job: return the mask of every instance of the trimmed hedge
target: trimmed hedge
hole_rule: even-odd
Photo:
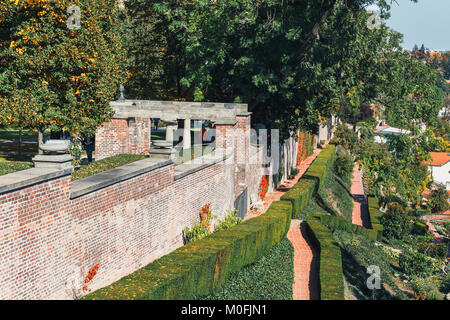
[[[374,196],[368,196],[368,210],[372,229],[376,231],[377,233],[377,240],[381,241],[383,236],[383,227],[380,220],[382,214],[379,209],[380,207],[378,198]]]
[[[364,236],[371,240],[375,241],[378,240],[378,231],[371,229],[367,229],[361,226],[352,223],[348,221],[344,218],[330,215],[321,215],[320,220],[322,224],[332,229],[345,231]]]
[[[127,300],[150,299],[154,300],[171,299],[191,299],[196,296],[204,296],[216,292],[222,286],[229,275],[258,260],[277,243],[284,238],[289,229],[292,213],[292,205],[287,202],[274,202],[266,213],[260,216],[244,222],[230,229],[218,232],[206,238],[189,243],[182,247],[108,286],[98,290],[84,297],[83,299],[99,300]]]
[[[307,217],[308,234],[315,246],[320,252],[320,296],[321,300],[345,300],[344,293],[344,279],[342,263],[341,250],[339,246],[336,242],[330,230],[321,223],[321,214],[312,214]]]
[[[326,175],[334,160],[336,146],[330,144],[322,150],[296,185],[295,185],[281,197],[281,201],[288,201],[292,203],[293,214],[292,216],[294,219],[299,218],[301,213],[308,204],[311,199],[323,184]]]

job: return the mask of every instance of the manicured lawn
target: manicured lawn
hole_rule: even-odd
[[[255,263],[244,268],[238,272],[231,275],[227,281],[218,293],[204,297],[198,298],[201,300],[292,300],[293,296],[293,278],[294,280],[293,265],[294,250],[290,241],[285,237],[281,242],[276,245],[263,257]]]
[[[13,161],[0,161],[0,176],[4,175],[18,171],[29,169],[33,167],[33,163],[29,162]]]
[[[120,155],[114,156],[90,163],[90,164],[83,166],[72,173],[72,181],[80,179],[99,173],[130,163],[148,158],[143,155],[138,155],[122,154]]]
[[[189,149],[185,150],[181,150],[177,153],[177,157],[176,164],[180,164],[194,159],[197,153],[200,157],[202,156],[210,153],[214,151],[214,149],[210,147],[206,146],[193,146]],[[186,154],[188,157],[184,158]],[[189,152],[190,154],[190,158],[189,156]]]

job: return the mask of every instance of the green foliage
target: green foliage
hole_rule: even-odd
[[[399,261],[399,265],[405,274],[409,276],[419,276],[424,277],[428,276],[432,274],[434,265],[432,259],[421,253],[415,250],[409,250],[400,254]]]
[[[326,174],[333,161],[335,152],[335,145],[329,145],[321,151],[321,152],[310,166],[303,177],[299,180],[300,181],[281,197],[281,200],[285,201],[289,201],[292,203],[293,211],[293,218],[298,218],[303,210],[308,204],[312,197],[316,193],[323,182]]]
[[[381,222],[381,217],[382,215],[379,209],[380,209],[379,201],[377,197],[372,196],[368,196],[368,208],[371,224],[372,229],[377,231],[377,240],[382,240],[383,232],[383,226]]]
[[[297,168],[291,168],[290,172],[289,179],[294,179],[299,172],[299,169]]]
[[[443,294],[439,291],[439,287],[440,281],[435,277],[427,277],[422,276],[418,277],[414,277],[411,282],[412,288],[418,296],[423,299],[430,300],[443,300]]]
[[[335,161],[334,166],[335,164],[335,169],[336,173],[340,176],[345,176],[351,174],[353,170],[354,165],[353,158],[349,153],[344,150],[343,150],[339,152],[338,151]]]
[[[204,238],[210,235],[212,233],[208,230],[207,226],[202,223],[198,223],[196,222],[192,228],[185,227],[184,231],[184,235],[185,235],[186,242],[191,242],[199,240]]]
[[[342,263],[341,250],[329,229],[320,223],[320,215],[311,214],[307,219],[308,233],[315,245],[320,251],[320,296],[321,300],[344,300],[344,288]]]
[[[409,233],[411,229],[410,220],[406,213],[400,204],[396,203],[391,203],[387,211],[383,214],[381,218],[381,222],[383,226],[383,236],[389,239],[396,239],[401,240],[405,238]]]
[[[217,293],[201,298],[203,300],[292,300],[293,296],[294,266],[294,249],[290,241],[286,237],[280,243],[275,245],[268,253],[255,263],[246,267],[230,276],[222,288]]]
[[[229,210],[228,212],[227,210],[227,215],[224,220],[219,222],[218,226],[216,227],[214,231],[217,232],[230,229],[232,227],[236,225],[241,223],[243,221],[242,219],[238,217],[238,211],[234,210]]]
[[[124,64],[126,60],[120,33],[122,25],[116,0],[74,0],[69,3],[65,1],[1,1],[0,6],[0,35],[2,40],[0,44],[0,124],[14,125],[20,128],[34,128],[43,132],[46,128],[56,131],[64,130],[73,134],[86,133],[93,134],[98,126],[111,118],[113,112],[108,103],[115,98],[118,86],[124,79],[126,71]],[[69,5],[78,5],[81,12],[81,29],[69,29],[66,22],[70,15],[67,11]]]
[[[333,140],[336,144],[343,146],[346,150],[350,150],[353,153],[356,145],[358,141],[358,137],[357,133],[352,130],[345,125],[343,124],[339,124],[341,125],[337,126]]]
[[[118,155],[99,160],[82,167],[72,173],[72,181],[80,179],[103,172],[108,170],[128,164],[137,161],[147,158],[147,157],[143,155],[121,154]]]
[[[364,236],[373,241],[378,240],[378,233],[376,230],[368,229],[358,225],[353,224],[345,219],[344,218],[328,215],[320,215],[319,217],[322,224],[326,226],[332,230],[340,230],[360,235]]]
[[[437,213],[449,210],[450,206],[448,202],[448,194],[447,190],[443,187],[442,186],[438,186],[437,188],[433,190],[429,196],[429,198],[428,205],[431,210],[433,213]]]
[[[191,242],[167,255],[112,284],[88,295],[83,299],[110,299],[115,300],[146,299],[190,299],[194,297],[206,296],[218,291],[223,285],[229,275],[261,259],[272,247],[283,239],[289,229],[292,213],[292,208],[289,202],[280,201],[273,203],[265,214],[246,221],[230,229],[215,233],[208,237],[197,241]]]
[[[33,167],[33,163],[29,162],[13,161],[0,161],[0,176],[4,175],[18,171],[29,169]]]

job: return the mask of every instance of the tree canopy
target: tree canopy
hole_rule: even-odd
[[[25,128],[31,128],[41,130],[68,131],[74,134],[95,132],[96,128],[112,116],[112,111],[109,106],[109,101],[113,100],[119,83],[125,78],[125,52],[122,45],[121,26],[116,0],[21,0],[0,2],[0,123]],[[77,6],[80,10],[80,27],[68,28],[76,21],[68,19],[75,18],[76,10],[69,10],[69,6]]]

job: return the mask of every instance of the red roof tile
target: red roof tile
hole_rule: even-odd
[[[433,166],[441,166],[445,164],[450,161],[450,154],[445,152],[431,152],[429,153],[432,158],[432,161],[430,162],[425,162],[425,164]]]

